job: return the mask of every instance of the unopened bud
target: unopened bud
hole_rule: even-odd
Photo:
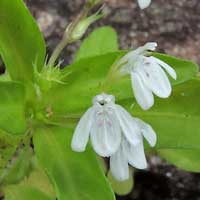
[[[70,42],[73,42],[78,40],[81,39],[86,32],[89,26],[101,18],[102,18],[103,15],[101,14],[96,13],[92,15],[91,16],[84,19],[79,22],[73,31],[70,38]]]

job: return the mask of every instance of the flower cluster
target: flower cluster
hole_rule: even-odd
[[[129,178],[129,164],[134,167],[140,169],[144,169],[147,167],[147,163],[144,151],[143,138],[144,137],[152,147],[155,146],[157,138],[154,131],[150,125],[137,118],[132,117],[123,107],[115,103],[115,97],[112,95],[102,93],[93,98],[93,106],[87,110],[85,114],[81,118],[74,133],[71,146],[74,151],[79,152],[84,152],[90,137],[94,151],[99,155],[103,157],[110,157],[110,168],[113,175],[118,181],[123,181]],[[166,72],[173,78],[176,79],[176,72],[168,64],[157,58],[151,55],[149,51],[155,51],[157,44],[155,43],[148,43],[143,46],[135,50],[130,52],[120,59],[116,65],[120,72],[121,76],[127,75],[127,74],[131,76],[131,81],[135,99],[142,109],[146,110],[152,107],[154,103],[154,99],[153,94],[154,94],[161,98],[166,98],[170,96],[172,88]]]
[[[143,135],[152,147],[156,144],[156,135],[151,126],[140,120],[141,119],[133,118],[122,106],[115,104],[115,100],[114,96],[105,94],[101,94],[94,97],[93,102],[93,106],[87,110],[88,111],[84,114],[76,128],[72,141],[72,149],[75,151],[81,152],[85,150],[87,144],[90,136],[92,145],[94,149],[97,154],[103,157],[110,157],[110,163],[111,171],[114,176],[117,180],[124,180],[128,179],[129,174],[128,163],[137,168],[142,169],[146,168],[147,164],[144,152],[143,141]]]

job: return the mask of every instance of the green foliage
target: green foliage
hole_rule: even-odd
[[[110,27],[104,27],[100,28],[91,33],[82,43],[80,48],[76,54],[75,62],[76,61],[77,61],[84,58],[96,56],[104,54],[111,52],[114,52],[118,50],[118,41],[116,32]]]
[[[56,198],[55,192],[53,187],[47,175],[44,171],[38,164],[36,157],[35,158],[35,165],[37,165],[37,168],[34,169],[28,177],[23,180],[20,184],[21,185],[25,185],[35,189],[39,190],[43,193],[49,196],[55,200]]]
[[[153,53],[153,57],[154,56],[162,60],[167,63],[175,69],[177,74],[177,80],[171,79],[172,84],[175,85],[180,84],[186,81],[191,80],[191,77],[195,77],[197,74],[199,70],[198,66],[194,63],[190,61],[186,60],[184,60],[167,55],[165,55],[158,53]]]
[[[6,66],[7,74],[0,77],[0,151],[1,155],[0,159],[1,185],[5,193],[5,200],[25,200],[29,199],[48,200],[64,200],[68,199],[73,200],[81,199],[86,200],[115,200],[114,195],[95,154],[89,144],[86,153],[76,153],[71,150],[70,144],[74,128],[80,118],[87,108],[91,106],[93,96],[103,92],[109,93],[116,96],[117,103],[125,107],[133,116],[141,118],[152,125],[158,136],[158,143],[154,150],[168,161],[183,169],[196,172],[200,172],[200,163],[198,159],[200,134],[200,128],[199,124],[200,118],[200,80],[197,76],[198,69],[197,65],[191,62],[166,55],[155,53],[151,53],[172,66],[177,72],[177,80],[172,80],[173,90],[172,96],[167,99],[156,98],[155,106],[148,111],[144,111],[136,104],[134,99],[129,76],[120,76],[119,72],[115,67],[117,62],[126,52],[118,50],[117,35],[111,27],[103,27],[93,32],[85,40],[76,55],[75,62],[61,71],[58,67],[44,68],[45,48],[44,41],[34,20],[21,0],[10,1],[6,0],[0,0],[0,53]],[[125,194],[130,191],[134,183],[131,176],[130,181],[118,184],[109,174],[110,181],[114,190],[119,194]],[[10,163],[12,167],[8,167],[9,162],[14,157],[15,161]],[[25,147],[19,145],[23,138]],[[7,82],[11,79],[19,82]],[[18,185],[7,186],[14,183],[18,183]],[[33,145],[31,139],[33,134]],[[20,154],[15,155],[16,151]],[[25,140],[27,136],[29,140]]]
[[[37,168],[30,174],[31,175],[27,177],[19,184],[11,185],[4,187],[3,191],[6,197],[6,199],[11,200],[25,200],[29,199],[50,200],[54,200],[56,199],[55,194],[47,176],[46,175],[41,168]]]
[[[26,129],[25,108],[25,102],[24,87],[20,84],[12,82],[0,82],[0,92],[1,96],[0,101],[0,114],[1,112],[0,119],[0,128],[8,132],[9,133],[17,135],[22,134],[24,133]]]
[[[52,127],[45,127],[43,128],[38,128],[34,136],[34,142],[36,154],[42,167],[45,169],[51,180],[54,185],[57,195],[59,200],[71,199],[71,200],[75,199],[90,200],[88,199],[102,200],[102,198],[106,200],[110,200],[114,199],[114,195],[111,191],[107,181],[106,180],[102,170],[93,151],[89,148],[86,153],[80,154],[76,153],[72,151],[70,146],[71,138],[71,131],[64,128]]]
[[[64,70],[66,73],[68,70],[69,74],[66,80],[67,84],[63,86],[56,87],[49,92],[49,95],[46,100],[51,105],[54,112],[64,113],[68,113],[69,116],[76,114],[79,117],[91,104],[92,97],[98,94],[103,92],[110,93],[116,96],[117,101],[121,101],[125,99],[130,98],[131,103],[134,103],[134,99],[129,76],[123,77],[119,77],[117,73],[115,74],[109,75],[110,71],[110,66],[114,65],[117,60],[125,53],[123,52],[118,52],[114,53],[109,53],[104,55],[83,59],[73,64]],[[175,70],[177,70],[178,79],[172,84],[176,85],[184,82],[196,76],[196,72],[197,66],[191,62],[186,61],[167,56],[162,53],[162,58],[168,59],[168,62],[173,63],[172,65]],[[73,98],[78,96],[80,101],[75,101]],[[183,65],[184,74],[180,69]],[[166,100],[159,100],[163,102],[166,102]]]
[[[36,189],[36,188],[23,185],[21,186],[12,186],[8,187],[5,191],[6,196],[5,200],[36,200],[54,200],[54,199],[45,194],[38,189]]]
[[[176,81],[172,81],[173,86],[173,95],[168,99],[156,99],[155,106],[147,112],[145,112],[136,105],[132,108],[134,101],[129,77],[109,76],[110,68],[120,57],[124,55],[124,52],[116,52],[92,57],[88,56],[85,58],[78,61],[65,70],[70,72],[66,80],[68,84],[61,87],[56,87],[49,93],[48,102],[55,115],[51,120],[60,120],[66,124],[70,124],[76,123],[81,116],[91,104],[91,100],[93,96],[103,91],[115,95],[118,103],[127,108],[134,116],[139,117],[152,125],[158,136],[158,142],[156,149],[160,151],[168,149],[172,152],[177,152],[172,150],[174,149],[180,151],[187,149],[198,149],[200,148],[197,137],[200,137],[200,131],[198,123],[200,114],[198,103],[200,101],[200,97],[198,92],[200,89],[200,80],[195,79],[197,72],[197,67],[194,63],[162,54],[152,54],[171,65],[176,70],[178,79]],[[198,162],[196,160],[195,169],[190,166],[191,171],[197,171],[198,167]],[[169,158],[166,153],[165,158],[179,166],[181,165]],[[187,158],[183,157],[178,160],[191,160],[191,156],[187,154]],[[191,137],[191,130],[195,130],[195,137]],[[75,102],[74,97],[78,96],[79,100]],[[92,52],[92,46],[90,50],[86,50]],[[128,187],[124,188],[128,190]],[[118,191],[119,194],[122,191]]]
[[[173,93],[171,97],[165,100],[156,99],[154,107],[147,112],[143,111],[136,105],[131,109],[133,99],[129,98],[119,102],[128,109],[133,115],[138,117],[144,120],[152,125],[156,132],[158,137],[158,140],[156,148],[159,149],[168,149],[172,148],[181,149],[199,149],[200,147],[199,143],[200,135],[200,128],[199,124],[200,116],[200,108],[198,104],[200,100],[200,93],[198,92],[200,89],[200,80],[196,79],[176,86],[173,90]]]
[[[0,177],[0,181],[1,185],[15,184],[20,182],[20,181],[24,179],[24,177],[29,175],[29,174],[32,169],[32,165],[33,153],[30,147],[26,147],[26,148],[19,149],[15,154],[10,162],[4,170],[1,176]]]
[[[179,168],[183,170],[185,170],[191,172],[200,172],[200,163],[199,158],[200,152],[199,148],[198,150],[185,149],[181,150],[177,149],[162,149],[158,151],[158,154],[163,158],[167,160],[168,162],[173,164]]]
[[[13,80],[18,80],[22,81],[25,80],[29,80],[33,78],[33,64],[36,64],[40,69],[44,63],[45,53],[45,44],[42,36],[33,18],[24,4],[22,0],[17,0],[11,1],[5,0],[1,0],[0,3],[0,53],[8,71]]]
[[[1,130],[0,131],[0,174],[1,176],[4,171],[4,170],[8,164],[10,160],[16,151],[18,145],[20,141],[21,137],[17,136],[14,136],[5,132]]]

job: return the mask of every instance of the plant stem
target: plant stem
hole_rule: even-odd
[[[120,75],[118,69],[119,71],[119,66],[117,64],[120,58],[120,57],[121,56],[117,57],[115,61],[110,68],[110,69],[106,77],[102,83],[101,88],[102,91],[105,92],[106,92],[109,87],[110,87],[110,83],[112,83],[116,81],[120,78]]]
[[[67,45],[68,44],[68,40],[64,40],[64,37],[59,44],[57,46],[53,52],[52,55],[49,60],[48,64],[49,66],[53,66],[55,63],[58,57],[62,51]]]
[[[91,8],[87,3],[84,7],[84,9],[82,11],[75,19],[67,28],[64,34],[62,39],[53,52],[51,57],[50,58],[48,62],[48,65],[52,66],[56,64],[55,63],[58,58],[58,57],[62,51],[68,44],[72,42],[71,40],[70,42],[70,37],[77,25],[85,16],[87,16],[89,11],[90,11]]]

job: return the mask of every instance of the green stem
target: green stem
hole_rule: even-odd
[[[102,83],[101,88],[102,91],[105,92],[109,89],[110,85],[110,83],[112,83],[118,81],[118,80],[120,77],[119,68],[120,68],[117,64],[120,58],[120,57],[121,56],[117,57],[115,61],[110,68],[110,69],[106,77]]]
[[[59,44],[58,44],[49,60],[48,64],[49,66],[53,66],[55,63],[58,57],[62,51],[68,44],[68,38],[67,40],[63,38]]]
[[[87,17],[89,10],[90,12],[91,7],[87,4],[86,4],[83,10],[75,19],[67,28],[62,39],[53,52],[52,55],[49,60],[48,64],[49,66],[53,66],[58,58],[60,54],[65,47],[73,41],[70,41],[70,39],[71,35],[78,24],[86,15]]]

